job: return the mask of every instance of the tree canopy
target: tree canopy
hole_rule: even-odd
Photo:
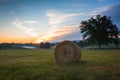
[[[111,17],[108,17],[104,15],[104,16],[97,15],[96,17],[92,17],[89,19],[85,21],[82,21],[80,24],[79,29],[80,27],[80,32],[82,33],[83,37],[84,40],[89,44],[95,44],[99,45],[99,47],[100,49],[102,44],[107,44],[111,41],[109,40],[116,40],[116,38],[118,38],[119,31],[116,25],[112,23]]]

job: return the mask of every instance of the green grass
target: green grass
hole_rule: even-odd
[[[66,65],[62,66],[58,66],[54,64],[54,59],[53,50],[0,50],[0,80],[120,80],[120,50],[82,50],[82,57],[81,61],[77,64]]]

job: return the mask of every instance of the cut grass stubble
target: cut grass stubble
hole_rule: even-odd
[[[82,50],[82,57],[80,62],[76,64],[72,64],[61,66],[56,66],[54,62],[54,57],[53,50],[0,50],[0,80],[120,80],[120,51],[118,50]]]

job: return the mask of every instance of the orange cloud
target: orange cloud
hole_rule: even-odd
[[[63,26],[65,27],[60,29],[58,28],[59,29],[54,29],[53,31],[49,33],[39,37],[33,42],[38,43],[45,41],[43,42],[51,41],[64,36],[71,33],[77,31],[75,30],[79,30],[77,28],[79,27],[76,25],[73,26]]]

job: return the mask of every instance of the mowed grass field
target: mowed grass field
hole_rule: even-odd
[[[77,64],[64,65],[62,66],[55,65],[54,60],[54,50],[0,50],[0,80],[120,80],[120,50],[82,50],[82,56],[81,61]]]

